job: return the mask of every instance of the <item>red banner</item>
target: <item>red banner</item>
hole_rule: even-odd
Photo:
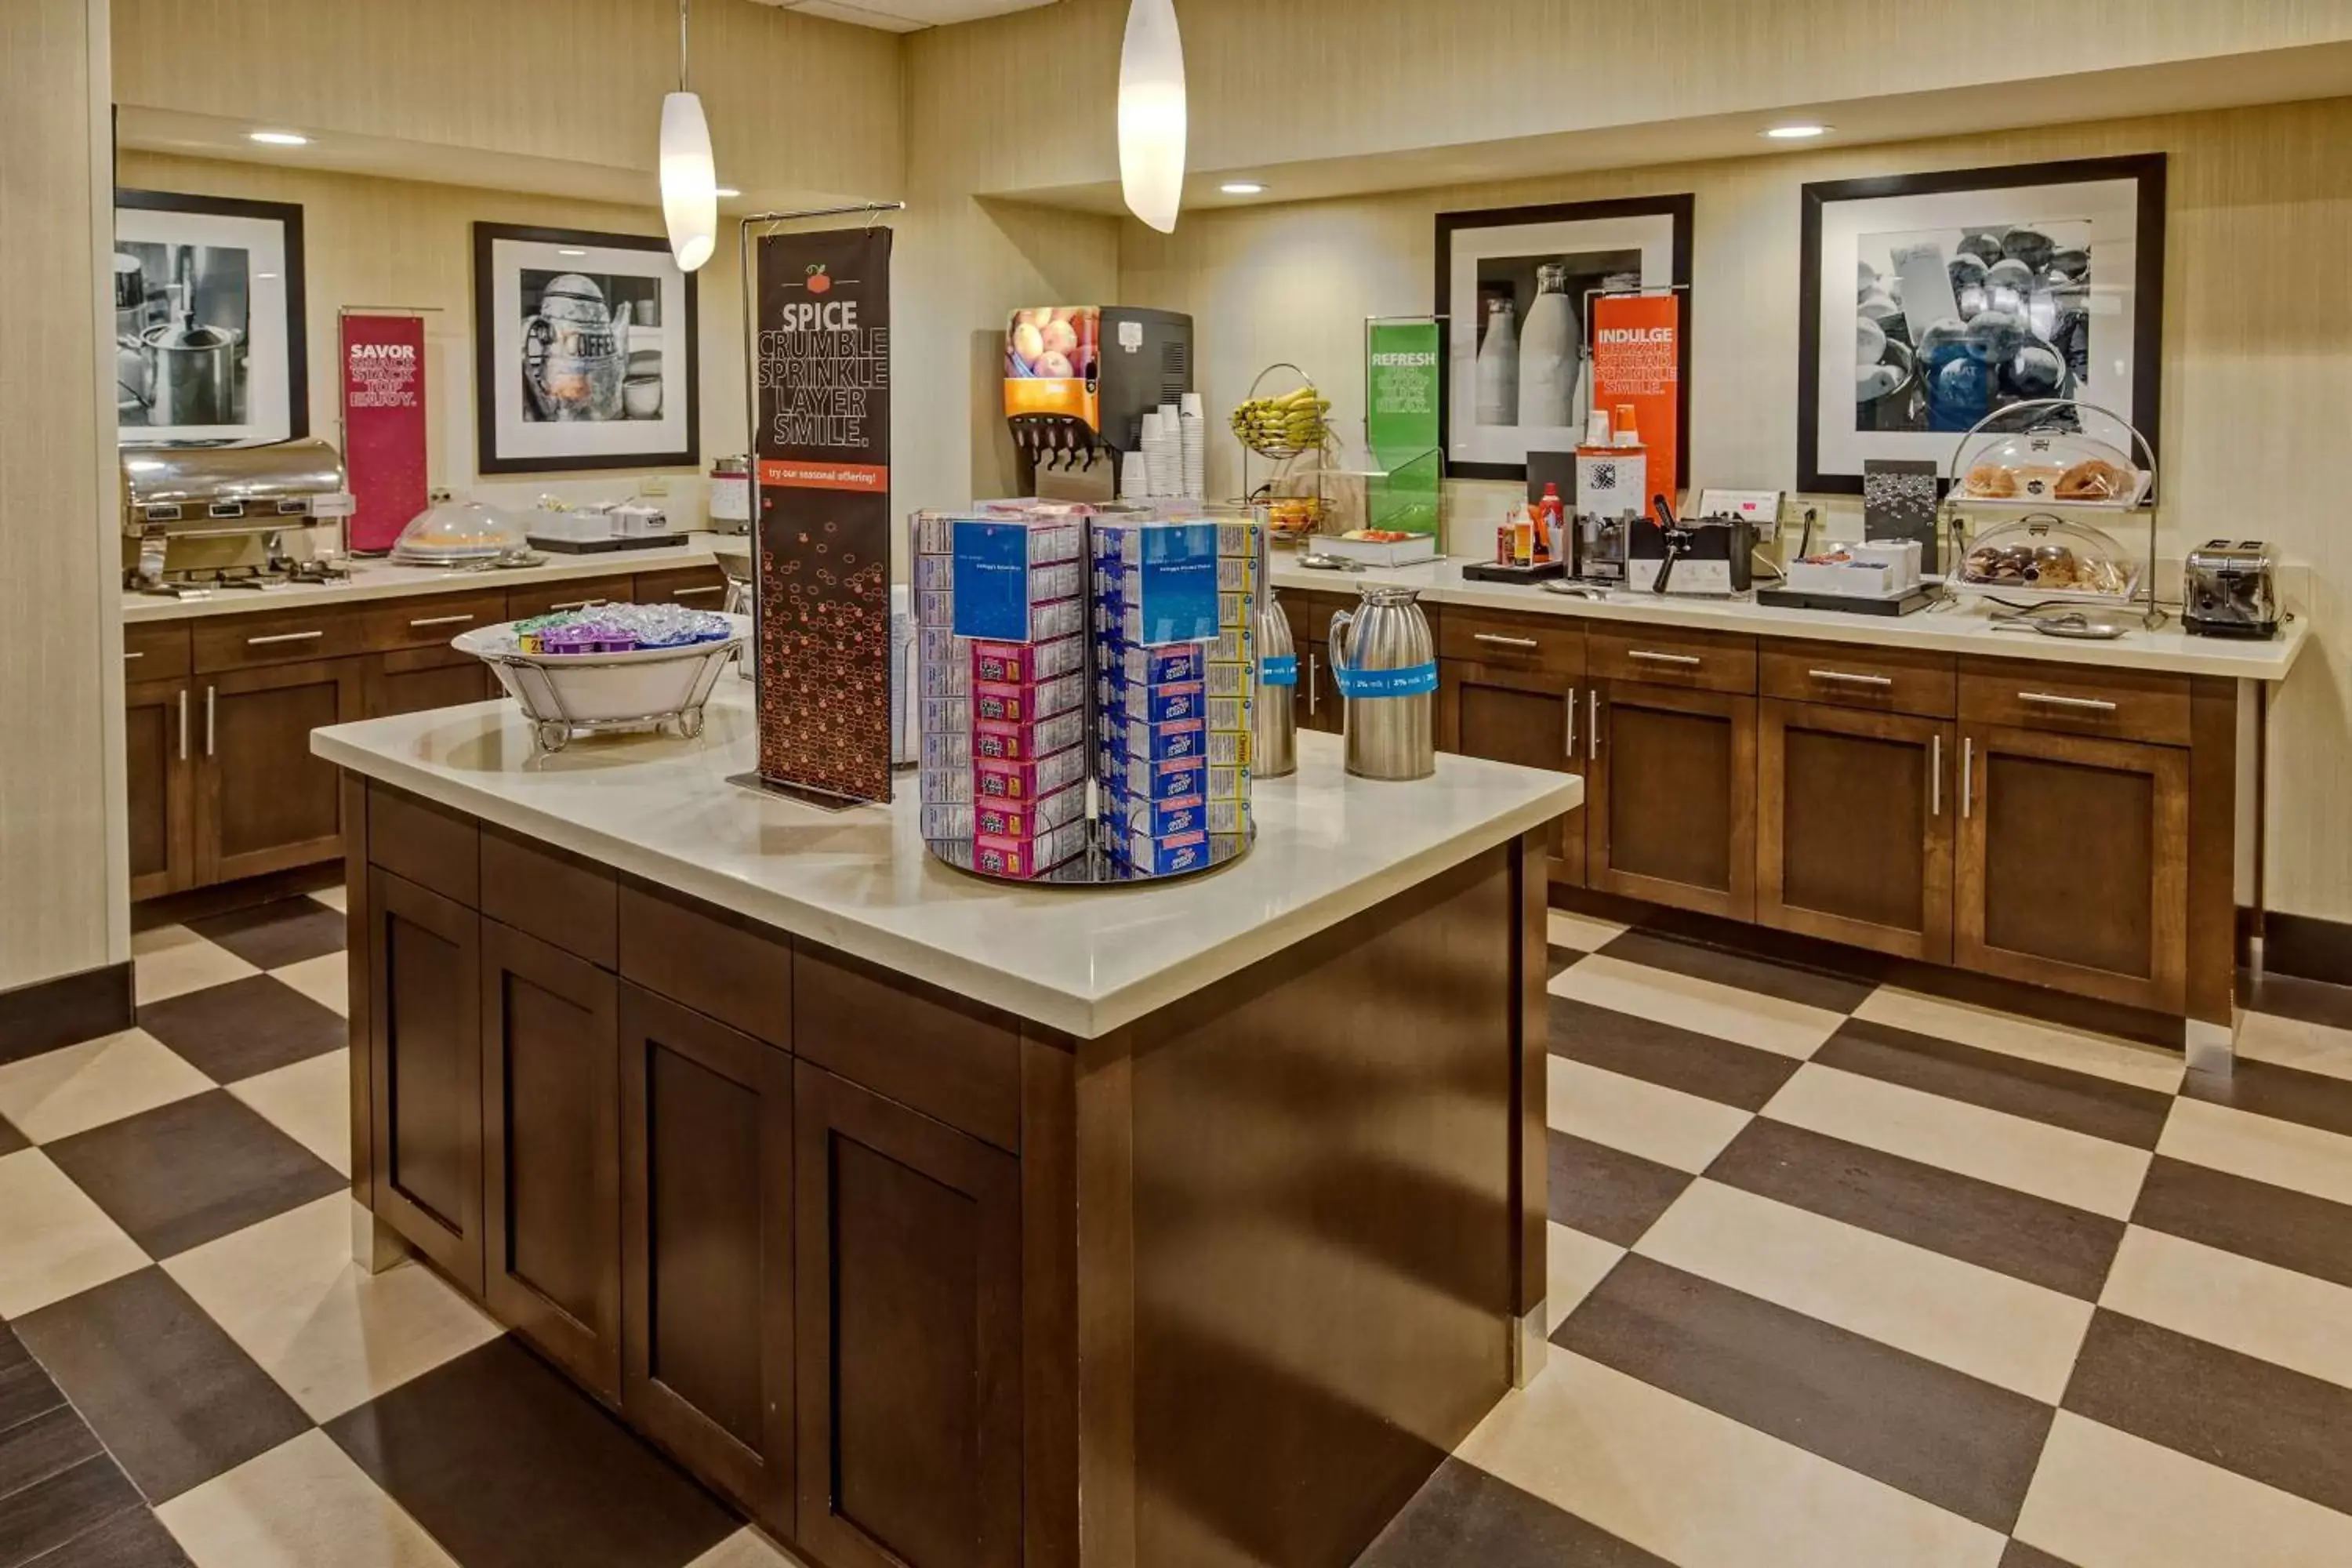
[[[1604,295],[1594,301],[1593,407],[1611,411],[1628,403],[1635,407],[1651,491],[1675,496],[1679,488],[1681,322],[1679,297],[1669,295]]]
[[[348,315],[342,318],[342,392],[344,414],[344,456],[354,510],[349,523],[349,549],[362,552],[388,552],[405,525],[427,506],[424,323],[419,317]]]

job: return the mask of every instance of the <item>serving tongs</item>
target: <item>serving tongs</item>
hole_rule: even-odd
[[[2080,640],[2113,640],[2127,635],[2129,627],[2121,622],[2073,608],[2053,610],[2046,607],[1993,611],[1990,617],[1992,632],[2030,631],[2044,636]]]

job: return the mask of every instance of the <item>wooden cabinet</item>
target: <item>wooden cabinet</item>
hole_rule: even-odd
[[[131,681],[125,687],[125,750],[130,892],[133,900],[151,898],[196,886],[198,876],[194,826],[195,738],[192,682],[184,678]]]
[[[1860,711],[1822,704],[1766,700],[1760,705],[1759,747],[1757,919],[1764,924],[1909,958],[1948,963],[1951,957],[1952,871],[1957,809],[1957,732],[1948,721],[1905,714]]]
[[[488,666],[472,656],[446,648],[404,650],[370,656],[362,663],[362,701],[365,717],[375,718],[423,711],[481,701],[498,693],[498,685]]]
[[[619,998],[622,1110],[623,1406],[633,1422],[780,1536],[792,1536],[794,1503],[792,1303],[793,1063],[790,1056],[635,985],[622,984]]]
[[[607,576],[573,579],[515,588],[508,594],[507,613],[510,618],[520,618],[582,607],[593,603],[635,601],[635,579],[625,573]]]
[[[475,910],[376,867],[370,869],[366,907],[369,974],[367,1049],[372,1161],[371,1205],[376,1215],[450,1278],[478,1296],[483,1289],[481,1058],[479,1027],[480,923]]]
[[[487,918],[481,921],[480,1033],[483,1133],[484,1298],[492,1311],[594,1392],[617,1404],[621,1395],[622,1333],[619,1066],[616,982],[611,973]]]
[[[1327,645],[1317,643],[1300,645],[1297,720],[1298,729],[1336,735],[1344,732],[1344,703],[1331,672]]]
[[[1442,659],[1434,741],[1439,751],[1554,771],[1582,772],[1584,686],[1579,673],[1515,668],[1455,658]],[[1582,886],[1586,876],[1586,813],[1581,807],[1562,818],[1553,843],[1549,879],[1557,885]]]
[[[635,601],[641,604],[668,603],[713,611],[724,609],[728,583],[724,574],[717,565],[699,565],[656,572],[638,573],[635,579]]]
[[[795,1071],[798,1468],[797,1539],[831,1568],[1012,1568],[1023,1561],[1023,1476],[1020,1173],[1015,1158],[802,1061]]]
[[[1586,825],[1587,882],[1594,889],[1733,919],[1755,918],[1757,701],[1753,696],[1621,679],[1594,679],[1590,686]]]
[[[335,768],[310,752],[310,733],[315,729],[357,719],[362,715],[361,672],[355,660],[337,659],[242,668],[201,677],[201,756],[195,777],[195,853],[199,879],[205,883],[227,881],[337,858],[341,856],[340,779]]]
[[[2172,747],[1971,722],[1963,726],[1953,954],[1963,967],[2177,1015],[2187,1001],[2189,752]]]

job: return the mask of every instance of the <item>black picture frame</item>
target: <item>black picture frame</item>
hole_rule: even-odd
[[[1820,462],[1821,341],[1822,300],[1823,211],[1828,204],[2129,180],[2135,182],[2135,299],[2130,422],[2148,441],[2151,456],[2158,447],[2161,418],[2163,283],[2165,268],[2168,156],[2159,152],[2088,159],[1811,183],[1802,185],[1799,330],[1798,458],[1799,489],[1805,493],[1864,494],[1864,475],[1825,471]]]
[[[310,435],[303,206],[294,204],[119,187],[113,193],[113,208],[195,215],[276,223],[280,227],[283,251],[281,269],[287,317],[284,326],[287,358],[285,369],[289,430],[286,439],[301,439]]]
[[[578,454],[551,457],[508,455],[499,451],[497,388],[506,367],[498,353],[499,325],[496,305],[495,247],[501,240],[572,247],[642,251],[667,257],[671,248],[664,237],[589,231],[476,221],[473,226],[474,378],[477,437],[476,470],[481,474],[551,473],[699,467],[699,415],[698,279],[695,272],[683,273],[686,413],[684,441],[680,447],[624,453]]]
[[[1688,487],[1692,442],[1690,422],[1691,351],[1694,325],[1694,193],[1439,213],[1435,217],[1434,311],[1446,330],[1441,331],[1440,433],[1446,477],[1525,482],[1526,464],[1463,461],[1453,458],[1451,296],[1453,286],[1453,237],[1464,230],[1645,216],[1670,218],[1672,232],[1669,285],[1682,300],[1676,404],[1679,435],[1675,488],[1678,492]],[[1589,353],[1591,323],[1589,301],[1584,311],[1585,343]]]

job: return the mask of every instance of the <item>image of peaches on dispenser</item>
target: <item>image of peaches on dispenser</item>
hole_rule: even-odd
[[[1007,379],[1093,379],[1097,363],[1100,311],[1096,306],[1024,309],[1013,313],[1007,335]]]
[[[1854,376],[1859,428],[1883,431],[1966,430],[2000,407],[2033,398],[2094,398],[2091,227],[2089,220],[2054,220],[1861,237],[1857,248]]]

